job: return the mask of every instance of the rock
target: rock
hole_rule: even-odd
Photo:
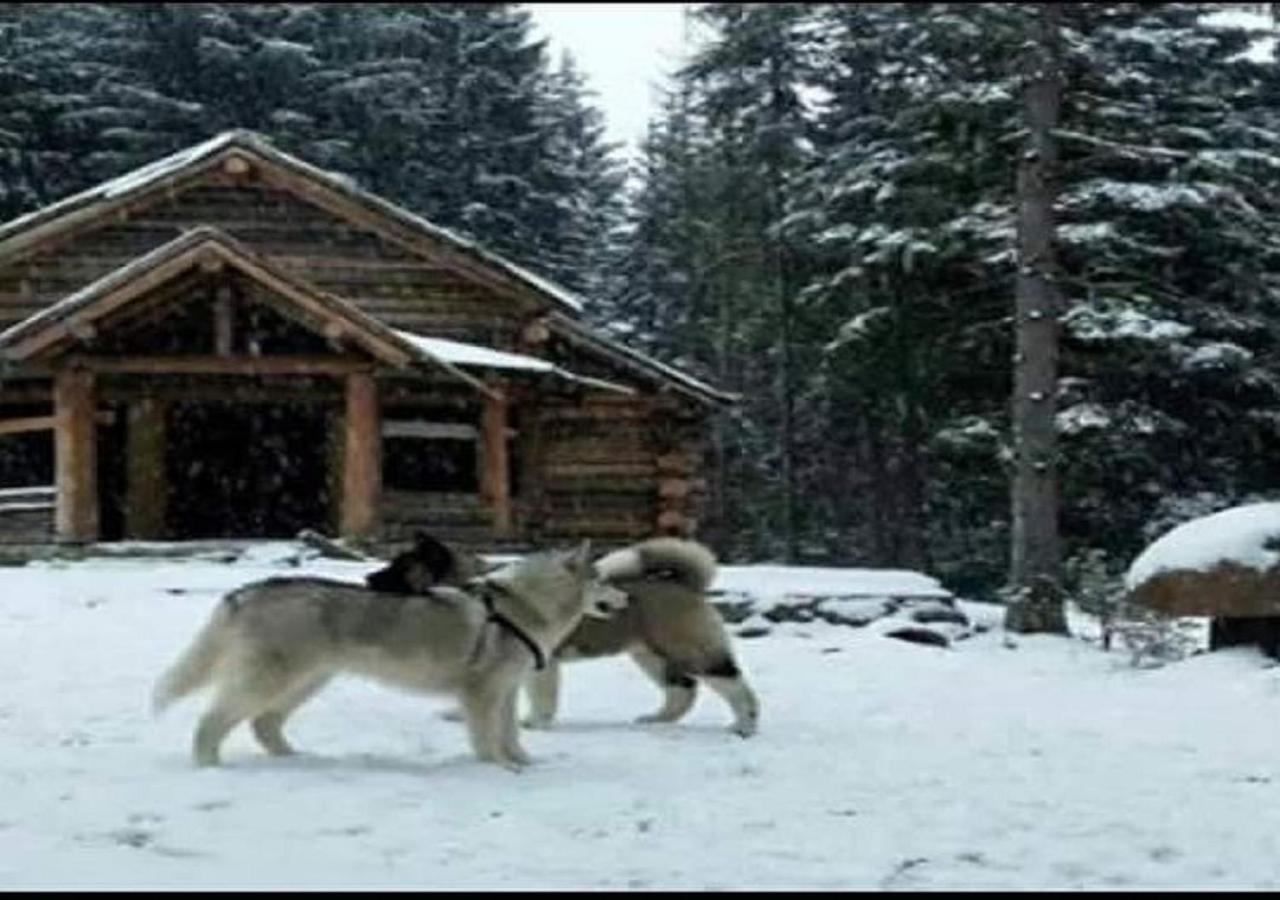
[[[754,611],[754,603],[750,598],[736,599],[713,600],[712,604],[720,614],[723,620],[729,624],[738,624],[749,618]]]
[[[950,623],[968,627],[971,622],[964,613],[957,609],[938,606],[910,611],[910,617],[913,621],[921,624],[938,623]]]
[[[1146,607],[1173,617],[1256,617],[1280,615],[1280,569],[1256,570],[1228,560],[1206,571],[1180,570],[1159,573],[1137,586],[1130,594],[1132,600]]]
[[[929,629],[909,626],[882,633],[883,636],[915,643],[944,647],[948,647],[950,643],[949,639],[943,635]]]
[[[896,607],[896,603],[888,598],[823,598],[815,603],[814,609],[817,616],[832,624],[862,627],[891,613]]]
[[[736,633],[737,636],[746,639],[765,636],[771,633],[771,629],[759,626],[751,626],[739,629]]]
[[[764,612],[764,617],[768,620],[775,623],[787,622],[808,623],[814,621],[816,614],[811,603],[803,605],[777,605]]]

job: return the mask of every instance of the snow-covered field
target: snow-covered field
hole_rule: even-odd
[[[1280,883],[1280,674],[1253,650],[1205,654],[1159,669],[1135,669],[1080,639],[1020,637],[1012,647],[998,627],[943,649],[887,639],[875,631],[818,623],[778,625],[768,637],[737,640],[740,656],[763,701],[762,731],[746,742],[726,732],[729,715],[717,698],[705,693],[683,724],[634,726],[629,719],[658,705],[658,693],[627,659],[577,663],[566,669],[561,727],[524,738],[537,764],[518,775],[472,761],[461,727],[437,718],[447,700],[408,696],[356,681],[338,683],[298,714],[290,731],[305,756],[269,759],[239,730],[228,740],[221,769],[196,770],[187,755],[191,729],[203,698],[176,707],[157,721],[147,712],[150,687],[227,587],[287,570],[277,545],[263,545],[248,562],[99,560],[0,568],[0,887],[45,888],[873,889],[1276,888]],[[358,578],[369,565],[314,561],[302,570]],[[964,603],[971,616],[998,625],[999,609]]]

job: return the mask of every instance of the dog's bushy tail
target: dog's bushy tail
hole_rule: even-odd
[[[595,567],[599,577],[608,580],[624,580],[650,576],[673,580],[696,592],[704,592],[714,580],[717,570],[717,562],[713,553],[704,545],[695,541],[672,537],[661,537],[650,539],[608,554],[596,562]]]
[[[160,678],[155,685],[152,694],[152,714],[157,715],[174,702],[200,689],[209,683],[215,667],[222,655],[226,620],[231,611],[231,606],[225,602],[220,604],[183,654]]]

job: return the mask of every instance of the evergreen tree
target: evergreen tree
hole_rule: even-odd
[[[138,41],[116,7],[97,4],[9,4],[0,9],[0,189],[0,214],[9,216],[55,200],[122,171],[132,160],[135,149],[144,156],[164,155],[172,146],[171,133],[199,117],[198,104],[174,102],[149,88],[130,65]]]
[[[543,150],[531,176],[536,213],[532,224],[540,244],[532,251],[543,274],[587,297],[603,297],[609,292],[610,268],[623,216],[624,169],[615,156],[619,145],[605,141],[604,115],[589,103],[590,90],[569,53],[565,52],[557,69],[546,76],[539,101],[537,125],[543,136]]]
[[[16,215],[231,128],[260,131],[284,150],[351,177],[356,183],[478,241],[482,245],[582,290],[599,290],[606,246],[618,213],[620,179],[582,78],[570,64],[557,73],[549,68],[541,43],[530,39],[528,14],[513,4],[189,4],[150,3],[109,6],[88,4],[10,4],[0,13],[0,211]]]
[[[764,499],[766,515],[777,523],[768,531],[780,555],[789,562],[798,559],[807,529],[798,496],[801,474],[797,471],[801,440],[797,423],[806,392],[809,356],[794,298],[804,276],[797,266],[799,260],[779,232],[792,182],[808,160],[812,113],[805,99],[805,88],[813,83],[820,58],[821,31],[812,28],[811,8],[803,4],[708,4],[695,8],[694,19],[712,30],[713,38],[697,51],[683,75],[695,90],[696,104],[716,153],[726,155],[737,223],[757,234],[756,245],[737,264],[749,267],[754,288],[746,297],[730,300],[724,291],[713,287],[716,302],[745,306],[753,332],[745,336],[760,364],[744,387],[744,420],[763,430],[750,458],[765,479],[755,502]],[[728,328],[728,315],[722,311],[716,318]]]
[[[1076,552],[1090,544],[1107,549],[1112,570],[1121,570],[1161,524],[1169,524],[1168,511],[1189,504],[1227,506],[1275,484],[1265,460],[1275,449],[1277,318],[1277,139],[1276,107],[1266,100],[1266,83],[1275,73],[1240,57],[1251,36],[1241,29],[1206,27],[1201,20],[1212,4],[1072,4],[1067,21],[1070,84],[1064,122],[1063,263],[1067,277],[1061,410],[1066,534]]]
[[[977,518],[964,494],[972,490],[985,502],[1005,493],[995,454],[1008,414],[1001,394],[1008,382],[1008,292],[1011,287],[1012,149],[1004,137],[1016,130],[1017,97],[1004,63],[1014,32],[1008,9],[998,6],[873,4],[827,7],[820,12],[834,47],[824,87],[830,98],[816,130],[817,158],[791,199],[787,230],[809,258],[813,275],[804,289],[806,304],[825,329],[822,388],[826,427],[822,483],[841,486],[827,494],[859,498],[857,504],[828,506],[832,530],[848,535],[839,557],[875,564],[937,567],[949,575],[951,559],[981,559],[990,568],[993,552],[1003,554],[1000,517]]]

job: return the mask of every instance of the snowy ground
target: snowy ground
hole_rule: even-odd
[[[768,637],[737,641],[742,661],[763,700],[762,732],[747,742],[727,733],[728,713],[714,696],[702,696],[685,723],[638,727],[629,719],[656,706],[657,693],[626,659],[585,662],[567,668],[560,730],[525,735],[537,765],[517,775],[472,761],[460,726],[438,719],[447,701],[411,697],[355,681],[339,683],[298,714],[291,731],[306,756],[268,759],[239,731],[229,739],[222,769],[196,770],[187,753],[199,699],[153,720],[147,711],[149,688],[227,587],[287,569],[266,546],[253,562],[95,560],[0,569],[0,886],[7,888],[690,888],[939,889],[1274,888],[1280,885],[1280,672],[1246,649],[1200,656],[1159,669],[1139,670],[1079,639],[1022,638],[1011,648],[998,627],[940,650],[824,623],[779,625]],[[360,577],[368,565],[330,562],[305,565],[307,571]],[[998,622],[994,607],[964,604],[970,615]]]

